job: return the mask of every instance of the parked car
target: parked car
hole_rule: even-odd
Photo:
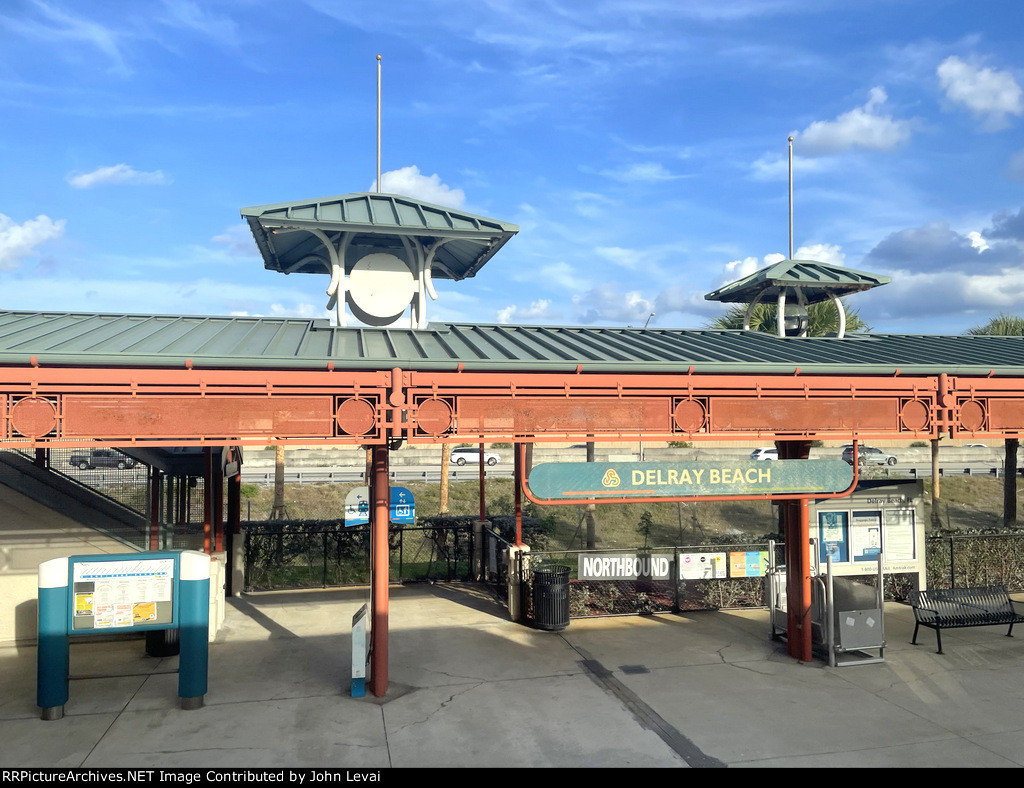
[[[896,456],[873,447],[863,446],[859,446],[859,464],[863,465],[868,464],[890,465],[890,466],[898,464]],[[853,463],[853,447],[849,446],[843,449],[842,459],[852,466]]]
[[[92,450],[72,453],[69,459],[69,464],[82,470],[92,469],[100,467],[108,467],[122,469],[132,468],[137,464],[136,460],[112,449],[94,449]]]
[[[988,448],[986,444],[967,444],[963,447],[966,448]]]
[[[452,450],[449,460],[457,465],[462,466],[468,463],[479,463],[480,459],[480,451],[479,447],[459,447]],[[488,466],[492,466],[500,462],[500,455],[490,452],[484,451],[484,461]]]
[[[761,447],[753,450],[750,455],[750,460],[758,461],[763,460],[778,460],[778,455],[776,447]]]

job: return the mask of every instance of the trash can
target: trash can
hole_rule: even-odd
[[[159,630],[147,630],[146,635],[146,654],[155,657],[166,657],[180,655],[180,645],[179,628]]]
[[[536,569],[533,573],[533,593],[535,625],[539,630],[557,631],[566,628],[569,623],[569,584],[570,566],[551,566]]]

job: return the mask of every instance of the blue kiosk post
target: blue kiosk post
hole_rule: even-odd
[[[127,554],[74,556],[49,560],[38,567],[37,703],[45,720],[61,719],[69,694],[70,638],[77,636],[178,629],[180,643],[178,692],[183,710],[201,708],[207,690],[210,582],[210,556],[195,551],[151,552]]]

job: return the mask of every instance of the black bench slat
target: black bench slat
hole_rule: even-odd
[[[908,598],[915,614],[915,629],[912,643],[916,644],[919,627],[923,626],[935,629],[937,638],[938,653],[942,653],[941,640],[941,629],[996,625],[1009,625],[1007,636],[1012,637],[1013,624],[1024,622],[1024,615],[1018,609],[1004,586],[996,586],[943,589],[912,592]]]

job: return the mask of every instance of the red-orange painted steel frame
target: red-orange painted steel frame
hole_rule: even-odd
[[[583,364],[570,371],[507,371],[457,370],[346,369],[327,362],[322,369],[200,369],[188,361],[181,368],[53,367],[33,361],[29,365],[0,367],[0,447],[29,448],[97,446],[265,445],[277,443],[368,446],[384,454],[390,441],[399,437],[412,444],[511,441],[519,444],[576,440],[616,441],[629,440],[775,440],[781,445],[824,439],[1020,438],[1024,433],[1024,377],[989,374],[818,374],[801,372],[761,374],[701,372],[667,373],[590,371]],[[377,566],[377,614],[386,655],[387,567]],[[799,564],[800,582],[791,588],[789,603],[804,613],[810,603],[801,554],[791,558]],[[807,541],[806,504],[784,504],[785,510],[800,543]],[[386,686],[386,661],[377,667]]]
[[[63,368],[37,367],[0,367],[0,446],[32,448],[59,444],[63,446],[264,445],[271,443],[382,445],[395,436],[412,443],[513,441],[624,440],[906,439],[1019,437],[1024,431],[1024,378],[938,375],[844,376],[803,374],[782,375],[543,372],[529,373],[406,371],[400,369],[367,371]]]

